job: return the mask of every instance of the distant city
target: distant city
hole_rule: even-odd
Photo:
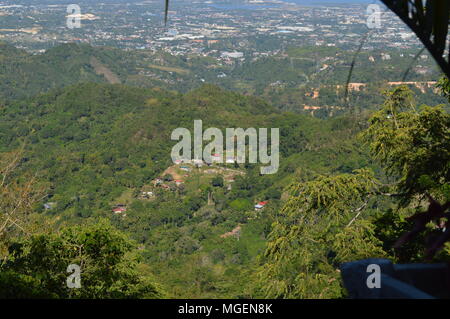
[[[368,15],[367,8],[368,4],[340,4],[359,1],[315,1],[316,5],[311,6],[311,1],[250,0],[246,1],[194,1],[174,2],[170,7],[168,23],[164,25],[164,1],[142,1],[138,2],[114,1],[103,1],[95,3],[85,0],[76,2],[80,9],[81,28],[69,28],[66,21],[71,18],[67,10],[67,1],[27,1],[0,1],[0,40],[5,40],[20,48],[36,53],[42,52],[60,43],[76,42],[110,46],[127,49],[163,50],[174,55],[195,54],[222,59],[245,59],[277,53],[286,46],[334,46],[345,49],[355,48],[366,33],[371,32],[365,49],[396,48],[407,49],[419,46],[412,33],[391,13],[386,13],[384,6],[380,5],[381,13],[381,27],[377,29],[369,29],[367,25]],[[362,1],[372,3],[377,1]]]

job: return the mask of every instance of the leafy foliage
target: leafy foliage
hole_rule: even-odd
[[[274,224],[264,256],[264,263],[259,272],[261,284],[264,288],[263,292],[265,297],[274,298],[338,298],[344,295],[339,280],[339,274],[335,268],[338,263],[351,260],[376,256],[381,257],[386,255],[381,247],[381,243],[374,235],[374,230],[372,225],[360,220],[353,222],[356,214],[364,207],[367,195],[376,192],[377,186],[373,174],[366,170],[358,170],[351,174],[345,174],[334,176],[320,176],[313,180],[299,184],[294,184],[290,189],[291,196],[283,208],[278,220]]]
[[[64,229],[60,234],[40,234],[12,243],[9,248],[9,254],[1,267],[0,286],[0,297],[5,298],[137,298],[153,298],[163,296],[159,288],[149,276],[144,276],[138,272],[137,255],[132,249],[134,245],[127,237],[111,227],[108,223],[102,222],[89,226],[77,226]],[[81,281],[82,289],[71,289],[66,286],[66,280],[69,275],[66,271],[67,267],[72,264],[78,264],[81,269]]]
[[[448,208],[449,130],[449,115],[439,107],[422,106],[420,111],[415,109],[411,93],[406,87],[400,87],[388,93],[382,108],[369,119],[369,126],[361,135],[367,142],[374,158],[379,159],[388,176],[399,181],[392,183],[382,183],[379,179],[387,179],[382,173],[377,179],[371,170],[358,170],[351,174],[341,174],[333,176],[314,176],[301,183],[294,183],[290,190],[290,196],[273,226],[259,272],[260,293],[264,296],[275,298],[337,298],[346,296],[339,281],[338,265],[343,262],[367,258],[387,257],[404,262],[413,262],[432,256],[443,246],[448,237],[448,231],[441,229],[440,218],[449,216],[444,213]],[[390,206],[395,202],[383,200],[384,195],[391,197],[395,194],[400,200],[394,212]],[[424,195],[430,199],[426,213],[416,213],[426,204],[421,201]],[[437,258],[443,261],[447,259],[444,248]],[[432,245],[424,252],[425,241],[431,241]],[[447,204],[440,205],[430,194],[442,201]]]
[[[450,178],[450,116],[440,107],[433,107],[423,106],[419,113],[411,104],[411,94],[406,87],[400,87],[387,94],[387,98],[381,110],[373,115],[369,121],[370,127],[362,136],[368,143],[374,157],[380,160],[388,174],[398,179],[398,189],[401,193],[405,203],[410,202],[417,195],[427,192],[433,193],[443,189]]]

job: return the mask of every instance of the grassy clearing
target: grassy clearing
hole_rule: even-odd
[[[190,73],[190,71],[186,69],[174,67],[163,66],[152,64],[148,65],[150,68],[160,70],[160,71],[173,72],[179,74],[185,75]]]

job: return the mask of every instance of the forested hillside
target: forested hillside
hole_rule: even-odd
[[[0,296],[79,298],[146,298],[165,297],[188,298],[341,298],[347,296],[337,269],[342,262],[371,257],[387,257],[396,261],[449,260],[449,246],[439,250],[447,239],[442,227],[445,215],[432,213],[431,207],[445,207],[449,201],[449,116],[444,106],[424,106],[406,85],[385,91],[377,111],[361,106],[356,113],[345,109],[340,116],[321,119],[289,110],[265,100],[272,95],[259,86],[262,75],[257,67],[245,72],[246,65],[235,68],[236,75],[252,85],[252,94],[243,94],[214,85],[198,83],[186,65],[200,65],[202,60],[180,61],[176,56],[158,55],[172,61],[171,66],[152,63],[152,69],[170,76],[157,78],[155,82],[141,82],[135,68],[155,57],[127,60],[128,51],[72,45],[57,47],[41,55],[30,55],[7,45],[2,45],[0,59],[2,103],[0,110],[0,150],[1,170],[0,225],[1,255]],[[230,164],[197,165],[173,163],[170,156],[172,146],[171,133],[177,127],[193,129],[194,120],[202,119],[204,128],[280,128],[280,168],[275,175],[260,175],[260,164]],[[70,263],[81,264],[85,289],[71,290],[65,287],[66,269]],[[447,80],[442,80],[437,88],[445,101],[450,92]],[[295,81],[298,72],[273,72],[273,76],[285,76]],[[404,237],[415,226],[419,225],[418,231]],[[184,86],[185,91],[175,91],[177,85]]]
[[[357,129],[348,117],[325,122],[302,115],[280,113],[262,100],[225,91],[213,86],[207,85],[186,94],[173,93],[157,89],[140,89],[118,85],[90,84],[77,85],[7,105],[2,111],[1,145],[4,152],[22,149],[21,172],[37,172],[37,180],[45,186],[47,197],[36,206],[36,211],[57,220],[59,225],[83,223],[85,219],[103,217],[112,220],[117,227],[126,231],[142,245],[147,262],[159,270],[164,281],[172,287],[176,296],[224,296],[235,297],[242,293],[232,274],[248,268],[263,249],[266,236],[280,203],[285,187],[301,173],[348,172],[367,165],[367,157],[357,150],[352,137]],[[152,185],[152,180],[163,175],[163,171],[172,165],[169,154],[173,144],[170,140],[170,132],[177,127],[192,128],[194,119],[203,119],[204,127],[279,127],[281,132],[281,166],[277,175],[260,176],[256,165],[229,165],[223,169],[219,166],[213,174],[194,169],[183,188],[170,191],[155,190],[156,199],[149,201],[139,197],[141,190]],[[198,284],[187,293],[176,288],[200,276],[198,280],[205,280],[204,274],[197,274],[198,262],[206,259],[203,271],[213,274],[206,287]],[[230,190],[222,181],[227,169],[239,171]],[[253,204],[264,199],[270,202],[263,215],[255,214]],[[114,205],[124,202],[128,205],[126,216],[117,215],[112,212]],[[237,227],[242,227],[242,240],[236,241],[235,236],[220,238],[222,234],[232,231]],[[54,208],[44,210],[43,202],[54,203]],[[186,278],[177,277],[176,273],[184,273]],[[185,268],[190,265],[192,273]]]
[[[111,83],[120,83],[137,87],[153,88],[157,87],[185,93],[206,83],[244,94],[262,97],[278,109],[298,113],[308,113],[320,118],[333,116],[356,110],[375,109],[383,102],[383,91],[394,87],[406,81],[414,92],[419,102],[432,104],[447,103],[436,91],[433,83],[439,78],[439,73],[428,57],[420,60],[420,67],[412,68],[411,61],[414,52],[393,50],[385,51],[361,52],[355,61],[348,100],[345,99],[345,85],[354,53],[335,48],[325,47],[292,47],[273,56],[256,57],[245,62],[226,60],[219,62],[212,57],[199,55],[175,56],[163,51],[137,50],[123,50],[106,47],[94,47],[84,44],[62,44],[54,47],[43,53],[34,55],[18,49],[4,42],[0,42],[0,101],[28,97],[53,89],[84,82]],[[407,79],[403,79],[405,72],[409,72]]]

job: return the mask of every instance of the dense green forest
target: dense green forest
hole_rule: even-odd
[[[236,76],[252,83],[252,94],[242,94],[225,85],[195,84],[184,63],[199,65],[202,61],[172,61],[170,75],[191,90],[179,90],[165,78],[143,83],[129,71],[145,60],[133,59],[139,53],[74,45],[57,47],[35,57],[4,44],[0,52],[2,104],[0,110],[0,152],[2,187],[0,206],[1,297],[112,298],[262,298],[341,298],[347,296],[337,269],[342,262],[371,257],[386,257],[396,261],[450,260],[450,247],[425,246],[433,238],[440,238],[440,216],[428,214],[432,203],[449,203],[450,118],[443,105],[434,106],[450,95],[448,81],[442,80],[439,87],[442,96],[424,105],[416,93],[404,85],[384,92],[377,107],[360,107],[358,112],[343,112],[338,116],[318,118],[275,105],[259,87],[258,67],[240,66],[235,68]],[[260,175],[259,164],[214,164],[210,166],[174,165],[170,157],[172,130],[178,127],[192,128],[195,119],[202,119],[204,127],[280,128],[280,170],[274,175]],[[66,287],[68,264],[82,264],[82,288],[73,290]],[[413,227],[418,212],[425,214],[424,231],[410,240],[396,241]],[[295,81],[298,74],[286,72],[282,75]],[[254,205],[265,202],[263,209],[255,210]]]

